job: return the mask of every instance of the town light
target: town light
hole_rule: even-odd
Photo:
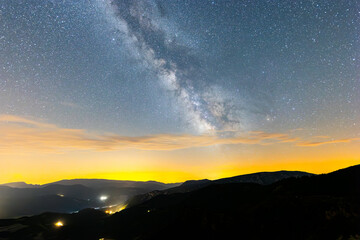
[[[59,221],[55,223],[56,228],[57,227],[61,227],[64,226],[63,222],[61,221]]]

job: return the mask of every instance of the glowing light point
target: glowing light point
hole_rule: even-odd
[[[102,201],[106,201],[108,198],[108,196],[100,196],[100,200]]]
[[[63,222],[61,221],[59,221],[55,223],[56,228],[57,227],[61,227],[64,226]]]
[[[110,210],[106,210],[105,213],[110,215],[116,213],[114,211]]]

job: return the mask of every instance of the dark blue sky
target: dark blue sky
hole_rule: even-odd
[[[0,114],[10,114],[36,118],[70,128],[80,128],[129,135],[144,135],[158,133],[207,133],[213,131],[277,131],[303,128],[314,134],[323,133],[347,136],[359,135],[360,104],[359,31],[360,3],[354,0],[284,1],[124,1],[89,0],[71,1],[10,0],[0,2]]]

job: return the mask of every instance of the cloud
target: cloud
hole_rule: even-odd
[[[260,132],[253,132],[244,136],[238,136],[233,132],[228,136],[221,137],[215,134],[207,135],[196,135],[184,134],[180,135],[174,134],[162,134],[143,136],[124,136],[115,134],[97,133],[93,133],[80,129],[61,128],[53,124],[49,124],[21,117],[9,115],[0,115],[0,153],[8,153],[14,151],[16,152],[20,150],[29,151],[33,151],[56,152],[74,150],[112,151],[131,148],[145,150],[171,150],[229,144],[269,144],[283,142],[283,143],[293,141],[290,137],[285,134],[281,134]]]
[[[360,139],[360,138],[345,138],[343,139],[338,139],[326,141],[305,141],[296,143],[297,146],[308,147],[313,147],[328,144],[343,143],[347,143],[355,141],[359,141]]]
[[[290,132],[292,132],[303,131],[305,129],[301,128],[298,128],[290,130]]]
[[[13,115],[0,115],[0,123],[23,124],[28,124],[36,127],[43,128],[56,128],[56,125],[44,123],[42,122],[36,121],[21,117]]]
[[[329,136],[316,136],[312,137],[314,138],[317,139],[315,138],[322,139],[328,139],[332,137]]]
[[[254,131],[240,135],[236,132],[232,131],[224,132],[215,132],[211,134],[192,135],[190,134],[161,134],[142,136],[124,136],[116,134],[90,132],[83,129],[76,129],[62,128],[58,126],[22,117],[10,115],[0,115],[0,154],[17,152],[59,152],[77,150],[106,151],[113,151],[125,149],[153,150],[162,151],[167,151],[198,147],[205,147],[219,145],[252,144],[264,145],[292,143],[296,146],[307,147],[312,147],[326,144],[341,143],[345,143],[360,140],[360,138],[351,138],[326,141],[304,141],[297,137],[293,137],[285,133],[269,133],[261,131]]]
[[[66,107],[75,108],[81,108],[80,105],[77,104],[72,102],[66,101],[62,101],[64,102],[60,102],[61,105]]]

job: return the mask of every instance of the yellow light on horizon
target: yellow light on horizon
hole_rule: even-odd
[[[117,210],[118,212],[124,210],[125,209],[127,205],[124,205]]]
[[[64,226],[63,222],[61,221],[59,221],[55,223],[56,228],[57,227],[61,227]]]

